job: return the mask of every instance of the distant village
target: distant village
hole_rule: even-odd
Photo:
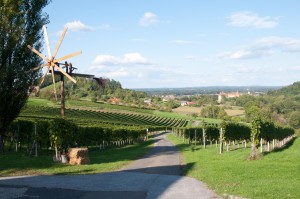
[[[221,91],[220,93],[216,94],[207,94],[209,95],[216,96],[217,94],[217,102],[220,104],[225,100],[223,99],[238,98],[243,95],[248,94],[246,95],[258,96],[264,94],[263,92],[252,92],[248,91],[247,93],[242,93],[238,91],[234,92],[227,92]],[[196,102],[195,101],[191,101],[179,100],[177,99],[183,96],[167,95],[160,95],[162,96],[158,96],[161,98],[163,102],[167,102],[171,100],[175,100],[178,103],[180,103],[180,106],[192,106],[196,104]],[[145,98],[144,103],[149,105],[152,103],[151,99],[146,99]],[[191,97],[193,95],[184,95],[187,97]]]

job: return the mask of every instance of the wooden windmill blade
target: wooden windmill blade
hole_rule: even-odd
[[[68,28],[67,27],[66,25],[64,29],[64,30],[57,45],[53,55],[53,57],[55,57],[57,53],[64,38]]]
[[[52,65],[51,75],[52,73],[52,79],[54,87],[54,93],[56,101],[57,101],[57,97],[56,88],[55,77],[54,72],[54,68]]]
[[[52,55],[51,57],[51,52],[49,42],[47,30],[46,25],[44,25],[43,28],[44,33],[44,37],[47,49],[49,58],[51,59]]]
[[[45,61],[48,63],[51,61],[42,54],[34,48],[32,46],[28,45],[27,46],[27,47],[39,56]]]
[[[48,65],[48,63],[45,63],[41,65],[31,69],[31,71],[37,70],[43,68],[43,67]]]
[[[67,59],[78,55],[82,53],[83,52],[80,51],[73,53],[60,58],[53,61],[55,63],[62,61]]]

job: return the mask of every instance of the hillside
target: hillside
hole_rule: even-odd
[[[300,93],[300,81],[296,82],[293,83],[293,84],[282,88],[278,90],[272,91],[269,92],[270,95],[299,95]]]
[[[127,89],[123,89],[121,83],[112,79],[104,78],[90,79],[86,78],[76,77],[77,83],[75,84],[68,80],[65,83],[65,91],[66,99],[77,100],[86,100],[95,102],[102,101],[106,102],[112,99],[114,103],[121,103],[125,104],[128,103],[142,105],[142,99],[146,98],[147,94],[143,92]],[[42,86],[40,92],[36,95],[42,98],[52,100],[54,99],[53,85],[51,81],[50,76],[45,77],[45,82]],[[58,80],[56,84],[56,88],[59,98],[60,88],[60,83]]]

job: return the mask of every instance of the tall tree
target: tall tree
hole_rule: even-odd
[[[34,56],[27,47],[28,44],[32,45],[39,50],[41,49],[41,42],[42,34],[41,29],[44,24],[48,23],[48,16],[41,11],[49,2],[49,0],[0,0],[0,151],[4,151],[4,141],[7,129],[10,124],[18,115],[28,98],[28,91],[30,86],[39,73],[31,71],[29,70],[35,66],[37,66],[42,62],[38,56]]]

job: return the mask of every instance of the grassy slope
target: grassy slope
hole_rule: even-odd
[[[190,165],[185,174],[205,182],[211,188],[221,195],[225,194],[242,196],[248,198],[262,198],[266,199],[270,198],[300,198],[299,185],[300,187],[300,138],[296,139],[291,146],[284,150],[279,152],[273,152],[266,155],[261,159],[256,161],[248,161],[247,158],[250,152],[250,148],[236,150],[224,153],[223,155],[218,154],[215,146],[204,149],[200,146],[195,147],[184,144],[177,138],[170,134],[169,139],[177,144],[184,157],[185,164]]]
[[[74,108],[90,110],[115,110],[121,112],[128,112],[145,113],[152,114],[153,110],[149,109],[141,109],[136,107],[132,107],[112,104],[100,103],[99,102],[95,103],[90,101],[76,100],[67,100],[66,103],[66,108]],[[60,102],[56,103],[53,102],[46,99],[36,98],[29,98],[27,105],[30,106],[41,106],[60,107]]]
[[[0,167],[0,176],[12,176],[23,175],[42,174],[44,175],[53,174],[57,175],[62,174],[91,174],[100,173],[119,170],[124,166],[128,164],[132,161],[141,157],[145,154],[151,146],[154,140],[149,140],[149,141],[134,145],[130,145],[125,147],[119,148],[108,149],[100,151],[96,149],[90,151],[89,156],[92,164],[84,165],[71,165],[59,163],[54,163],[52,160],[53,151],[45,152],[41,155],[36,158],[34,157],[28,157],[28,155],[23,153],[17,153],[13,152],[5,153],[4,154],[0,153],[0,158],[1,162]]]

